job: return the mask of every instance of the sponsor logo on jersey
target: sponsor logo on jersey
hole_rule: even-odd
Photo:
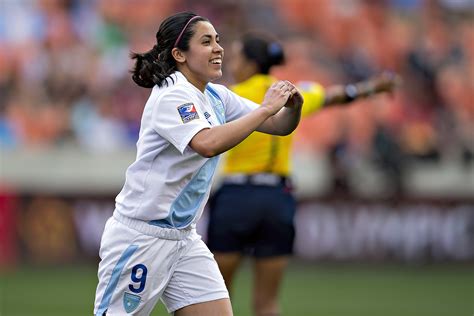
[[[199,119],[199,116],[195,107],[193,103],[186,103],[177,107],[177,109],[181,118],[183,123],[186,123],[191,121],[195,119]]]
[[[129,313],[133,312],[139,305],[141,298],[140,296],[125,292],[124,291],[123,301],[123,305],[126,312]]]
[[[212,115],[207,112],[204,112],[204,115],[206,119],[210,125],[213,125],[211,121],[209,119],[211,116]]]

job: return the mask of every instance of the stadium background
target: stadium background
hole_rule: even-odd
[[[274,75],[294,81],[313,80],[326,85],[362,80],[387,68],[396,71],[404,78],[404,84],[396,93],[358,102],[345,109],[329,109],[303,121],[298,130],[294,155],[296,192],[298,201],[296,253],[289,270],[282,295],[283,315],[472,315],[474,311],[474,61],[474,3],[466,0],[97,0],[0,0],[0,315],[81,315],[91,313],[96,281],[97,252],[104,223],[113,210],[113,200],[123,184],[125,168],[133,160],[141,112],[149,91],[132,85],[128,52],[149,49],[160,20],[172,13],[188,9],[210,18],[220,34],[224,48],[243,31],[252,29],[267,30],[282,38],[289,60]],[[248,315],[251,269],[248,264],[239,275],[234,301],[235,315]],[[199,229],[205,232],[206,218],[204,213]],[[227,73],[219,83],[233,83]],[[161,307],[154,315],[165,315]]]

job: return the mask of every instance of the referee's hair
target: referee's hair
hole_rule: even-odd
[[[156,44],[148,52],[142,53],[131,52],[130,58],[135,59],[135,66],[131,72],[133,81],[138,85],[145,88],[151,88],[157,85],[160,87],[166,83],[166,79],[177,69],[176,62],[171,53],[172,49],[176,47],[183,51],[189,51],[189,41],[195,32],[194,25],[199,21],[210,21],[204,17],[198,16],[191,12],[180,12],[165,19],[160,25],[159,29],[156,34]]]
[[[274,38],[268,34],[256,32],[250,32],[243,35],[241,39],[242,47],[242,51],[246,58],[256,63],[259,68],[259,72],[263,74],[268,74],[272,66],[284,64],[285,60],[285,54],[282,45]]]

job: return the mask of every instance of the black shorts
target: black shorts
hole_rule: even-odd
[[[271,257],[291,254],[293,250],[293,244],[295,236],[294,219],[296,204],[295,200],[286,184],[282,183],[273,186],[246,184],[224,184],[212,197],[209,204],[209,213],[210,219],[208,229],[208,246],[212,252],[239,252],[257,257]]]

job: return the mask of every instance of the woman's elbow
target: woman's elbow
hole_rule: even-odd
[[[211,158],[220,154],[220,153],[217,149],[211,142],[205,141],[193,141],[190,143],[190,147],[197,153],[202,156],[206,158]]]
[[[212,135],[209,134],[209,129],[203,129],[194,136],[190,141],[189,146],[197,153],[202,156],[206,158],[211,158],[221,153],[218,152],[216,142],[212,140]]]
[[[205,158],[211,158],[216,156],[220,154],[219,152],[210,148],[206,148],[196,152],[200,153],[199,154]]]

